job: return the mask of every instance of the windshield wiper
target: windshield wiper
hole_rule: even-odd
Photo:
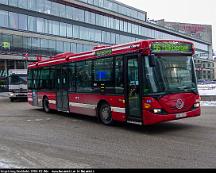
[[[194,93],[195,94],[199,93],[198,92],[196,88],[194,88],[187,86],[180,86],[182,87],[178,87],[178,89],[182,89],[186,92],[188,92],[189,91]]]

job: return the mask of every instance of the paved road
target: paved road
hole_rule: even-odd
[[[0,100],[0,168],[201,168],[216,168],[216,108],[212,107],[207,108],[203,107],[203,113],[201,117],[181,120],[160,124],[148,127],[142,127],[130,125],[117,124],[111,127],[108,127],[98,123],[96,119],[82,116],[59,113],[46,114],[40,109],[31,106],[24,102],[20,102],[10,103],[8,99],[1,97]]]

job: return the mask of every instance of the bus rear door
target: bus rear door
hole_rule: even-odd
[[[68,70],[67,66],[63,65],[62,66],[58,66],[57,69],[57,110],[60,111],[65,112],[69,112],[69,108],[68,91],[68,78],[69,78],[68,74]]]

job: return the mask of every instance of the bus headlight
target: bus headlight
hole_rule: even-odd
[[[12,97],[14,96],[14,93],[11,93],[9,94],[11,98]]]
[[[162,112],[162,109],[153,109],[153,112],[156,114],[158,114]]]
[[[199,108],[200,107],[200,103],[198,102],[194,104],[194,108]]]

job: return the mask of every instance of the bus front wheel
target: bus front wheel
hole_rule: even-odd
[[[51,112],[50,111],[48,98],[46,96],[43,100],[43,110],[47,113]]]
[[[99,110],[99,114],[100,120],[101,120],[103,124],[107,125],[111,125],[113,123],[111,111],[111,107],[107,104],[105,103],[101,105]]]

